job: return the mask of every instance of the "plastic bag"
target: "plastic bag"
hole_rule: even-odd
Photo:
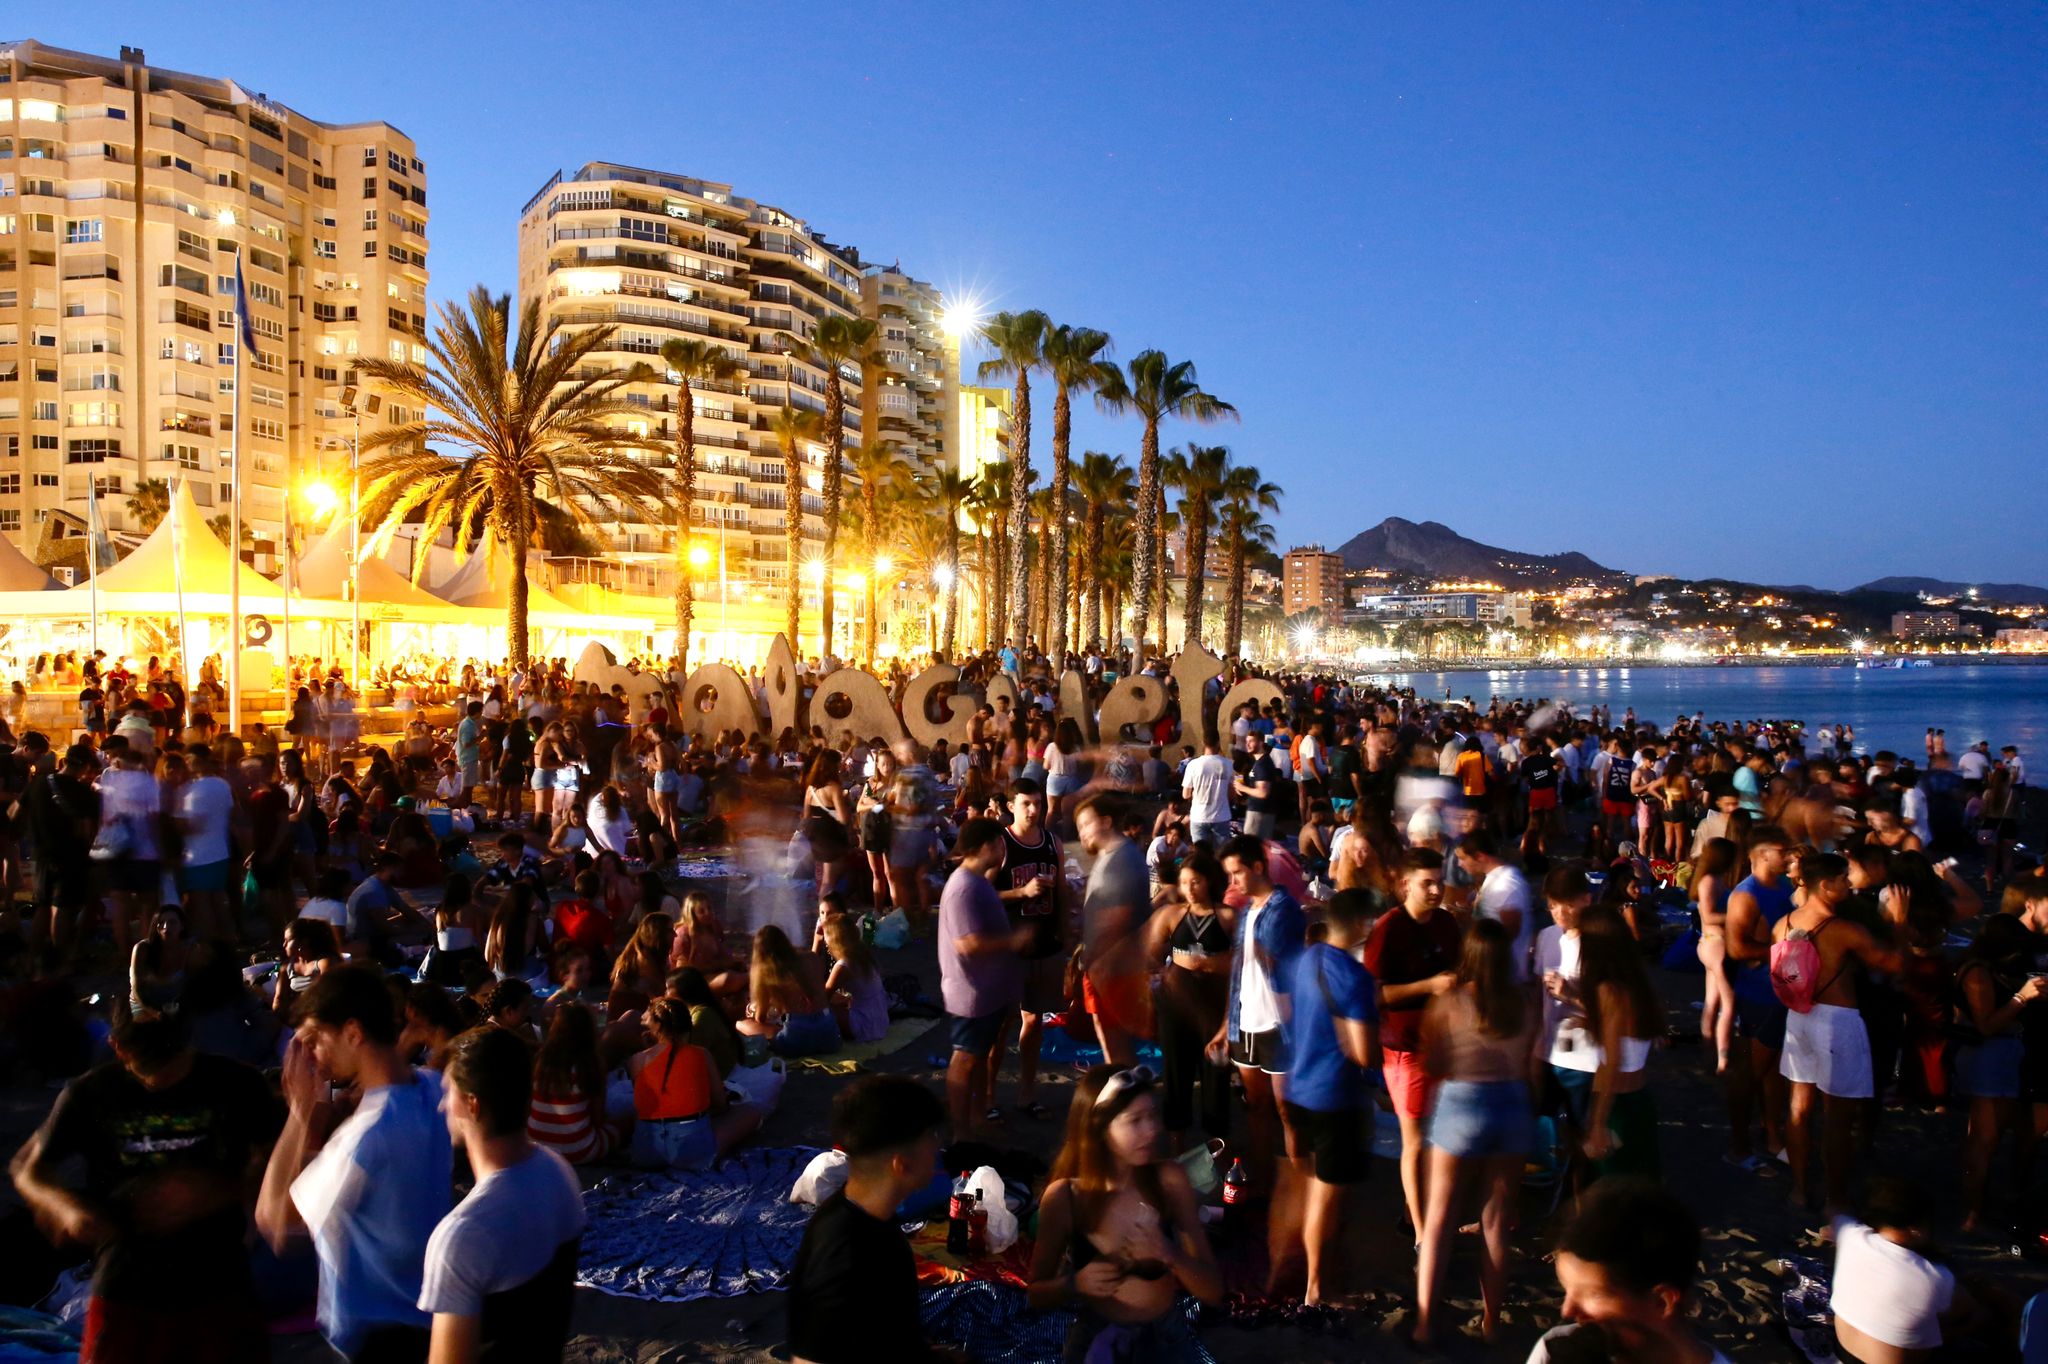
[[[819,1153],[805,1168],[793,1186],[788,1201],[816,1207],[844,1188],[848,1180],[848,1160],[843,1151],[833,1150]]]
[[[901,909],[895,909],[882,918],[877,924],[873,944],[876,948],[899,949],[907,945],[910,937],[910,927],[906,916]]]
[[[787,1078],[786,1064],[781,1057],[770,1057],[765,1063],[754,1066],[737,1066],[724,1078],[727,1091],[738,1093],[741,1101],[771,1112],[777,1107],[782,1090]]]
[[[1002,1253],[1016,1242],[1019,1232],[1018,1219],[1008,1205],[1002,1179],[992,1166],[981,1166],[974,1171],[969,1181],[969,1190],[980,1195],[981,1204],[987,1215],[987,1248],[992,1253]]]

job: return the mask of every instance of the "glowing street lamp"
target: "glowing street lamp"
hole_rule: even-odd
[[[704,545],[700,543],[691,546],[688,551],[687,558],[690,565],[695,568],[701,569],[709,564],[711,557],[710,550]]]
[[[893,570],[893,563],[889,556],[883,555],[877,557],[874,563],[874,572],[878,578],[888,576]]]
[[[301,487],[300,495],[305,505],[316,517],[324,519],[332,515],[340,505],[340,494],[333,486],[323,481],[309,481]]]
[[[954,582],[955,576],[953,568],[946,564],[942,564],[933,570],[933,581],[942,590],[950,588]]]

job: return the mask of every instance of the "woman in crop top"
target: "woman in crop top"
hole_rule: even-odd
[[[1495,1341],[1505,1282],[1510,1215],[1534,1131],[1528,1081],[1542,1032],[1532,1000],[1516,979],[1512,937],[1496,919],[1475,919],[1465,936],[1454,987],[1430,1002],[1423,1019],[1422,1050],[1425,1070],[1439,1084],[1428,1131],[1429,1161],[1424,1187],[1426,1212],[1419,1248],[1415,1342],[1428,1345],[1433,1339],[1433,1315],[1450,1255],[1450,1236],[1463,1187],[1478,1175],[1487,1192],[1480,1219],[1484,1245],[1481,1275],[1484,1337]]]
[[[1074,1363],[1091,1358],[1173,1361],[1200,1357],[1183,1316],[1172,1308],[1180,1290],[1210,1304],[1222,1298],[1221,1278],[1201,1224],[1194,1190],[1178,1161],[1160,1158],[1161,1117],[1148,1069],[1092,1068],[1076,1086],[1066,1137],[1041,1202],[1028,1296],[1034,1309],[1072,1309],[1078,1316],[1068,1333],[1063,1359]]]
[[[1695,865],[1692,887],[1699,926],[1699,941],[1696,952],[1706,974],[1701,1030],[1716,1046],[1717,1073],[1725,1073],[1733,1041],[1735,1002],[1732,983],[1727,973],[1725,933],[1727,899],[1734,884],[1738,850],[1733,840],[1715,837],[1706,843]]]
[[[689,1004],[664,996],[651,1003],[644,1018],[656,1044],[630,1058],[626,1066],[633,1080],[636,1124],[631,1138],[634,1164],[649,1168],[706,1169],[757,1129],[764,1115],[750,1104],[730,1104],[708,1051],[690,1043],[692,1023]]]
[[[1646,1065],[1655,1039],[1665,1031],[1664,1013],[1631,932],[1618,914],[1603,906],[1590,909],[1581,919],[1579,995],[1588,1035],[1596,1041],[1599,1059],[1593,1082],[1593,1099],[1586,1119],[1583,1149],[1600,1175],[1631,1174],[1657,1179],[1660,1169],[1655,1106],[1646,1088]]]
[[[1221,903],[1226,877],[1213,855],[1199,848],[1177,872],[1179,903],[1169,903],[1154,911],[1147,925],[1147,961],[1160,963],[1158,1024],[1163,1063],[1163,1115],[1172,1151],[1180,1151],[1196,1115],[1195,1086],[1200,1080],[1202,1129],[1211,1138],[1229,1135],[1229,1066],[1212,1063],[1204,1049],[1223,1027],[1226,1012],[1235,912]]]

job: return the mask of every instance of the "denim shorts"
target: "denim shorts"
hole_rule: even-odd
[[[178,874],[179,888],[186,894],[224,892],[227,888],[230,863],[227,858],[211,863],[184,866]]]
[[[1530,1149],[1533,1133],[1532,1109],[1527,1084],[1517,1080],[1494,1081],[1444,1081],[1438,1087],[1428,1130],[1428,1143],[1459,1158],[1524,1154]]]
[[[632,1164],[641,1168],[695,1170],[709,1169],[718,1155],[716,1134],[707,1116],[685,1119],[641,1120],[634,1125],[631,1141]]]
[[[2025,1049],[2021,1038],[2000,1036],[1983,1039],[1977,1043],[1958,1048],[1955,1061],[1955,1086],[1958,1092],[1969,1097],[1991,1099],[2013,1099],[2021,1095],[2021,1072]]]
[[[967,1017],[953,1016],[949,1018],[952,1049],[976,1055],[985,1055],[992,1049],[1004,1025],[1016,1010],[1004,1008],[979,1017]]]

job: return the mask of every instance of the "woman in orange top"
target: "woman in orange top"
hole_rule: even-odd
[[[646,1024],[656,1044],[630,1058],[626,1066],[633,1079],[636,1122],[632,1137],[633,1163],[648,1168],[706,1169],[758,1129],[763,1114],[749,1104],[730,1104],[708,1051],[689,1042],[691,1023],[688,1004],[663,996],[648,1006]]]

